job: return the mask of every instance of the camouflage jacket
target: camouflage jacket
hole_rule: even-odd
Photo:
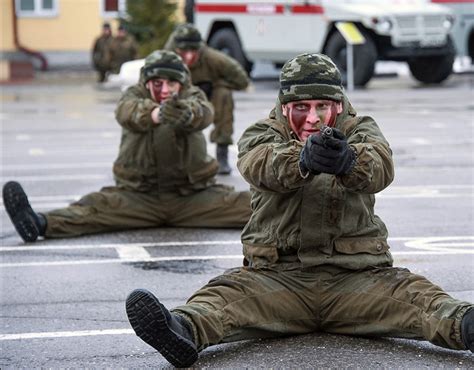
[[[246,88],[249,84],[249,80],[246,72],[237,61],[223,53],[204,45],[200,50],[200,56],[198,60],[194,65],[190,67],[191,75],[193,84],[199,85],[204,82],[211,82],[213,87],[225,87],[234,90],[241,90]]]
[[[238,169],[251,186],[252,197],[251,204],[252,216],[241,234],[245,257],[252,265],[292,262],[301,263],[304,267],[328,264],[351,269],[361,269],[371,266],[392,265],[392,259],[387,242],[388,233],[382,220],[374,214],[375,194],[389,185],[394,177],[391,149],[374,120],[369,117],[358,117],[346,98],[344,98],[344,112],[337,119],[336,126],[347,136],[348,142],[357,152],[357,163],[349,174],[342,176],[323,174],[303,178],[299,170],[299,155],[304,143],[296,139],[290,130],[286,119],[281,113],[281,107],[279,103],[267,119],[258,122],[246,130],[239,141]]]
[[[119,154],[114,164],[113,170],[117,186],[132,190],[143,192],[163,192],[176,191],[182,194],[187,194],[207,187],[214,183],[218,167],[216,160],[207,154],[206,141],[202,131],[213,121],[213,109],[202,91],[195,87],[184,87],[179,94],[179,98],[191,103],[194,118],[190,124],[185,126],[180,126],[169,124],[154,124],[151,119],[151,111],[159,105],[153,100],[142,82],[127,89],[119,102],[115,112],[117,121],[122,127],[122,134]]]
[[[93,46],[92,55],[92,59],[94,68],[98,70],[108,70],[110,63],[109,57],[110,58],[109,48],[112,40],[112,36],[106,36],[102,35],[96,39]]]
[[[119,73],[121,65],[126,62],[136,59],[138,54],[138,46],[135,40],[132,36],[128,35],[125,37],[114,37],[110,44],[109,51],[110,66],[113,73]]]

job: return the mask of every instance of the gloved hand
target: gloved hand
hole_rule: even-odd
[[[300,167],[304,170],[316,175],[322,173],[341,175],[347,174],[354,167],[356,158],[356,153],[348,144],[344,135],[340,130],[333,128],[331,137],[322,136],[320,132],[316,135],[311,135],[307,140],[300,154]]]
[[[180,126],[189,124],[191,122],[193,113],[191,108],[188,103],[182,100],[176,99],[178,97],[174,96],[164,101],[160,108],[159,115],[159,124],[171,124]]]

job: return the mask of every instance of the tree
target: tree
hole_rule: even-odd
[[[144,57],[156,49],[161,49],[176,25],[176,13],[177,5],[175,1],[165,0],[127,0],[127,16],[120,21],[127,27],[128,31],[136,38],[139,45],[139,50],[140,56]]]

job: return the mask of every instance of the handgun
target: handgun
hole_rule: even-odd
[[[325,125],[321,127],[320,132],[321,137],[323,142],[323,146],[326,147],[326,141],[331,138],[333,137],[333,129],[330,127]]]

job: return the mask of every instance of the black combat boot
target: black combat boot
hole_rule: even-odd
[[[6,210],[15,228],[21,237],[26,242],[33,242],[40,236],[44,235],[46,228],[46,218],[41,214],[34,212],[30,205],[28,198],[22,187],[18,182],[10,181],[3,186],[3,202]]]
[[[228,163],[228,146],[226,145],[221,144],[217,144],[216,151],[216,155],[219,166],[218,174],[225,175],[227,175],[231,173],[231,169]]]
[[[464,315],[461,321],[461,337],[466,348],[473,352],[474,352],[474,308],[470,308]]]
[[[192,329],[189,322],[181,316],[171,313],[164,307],[152,293],[144,289],[136,289],[130,293],[126,301],[126,310],[130,323],[136,334],[140,338],[159,352],[174,366],[179,368],[190,367],[198,359],[198,352],[193,339]]]

